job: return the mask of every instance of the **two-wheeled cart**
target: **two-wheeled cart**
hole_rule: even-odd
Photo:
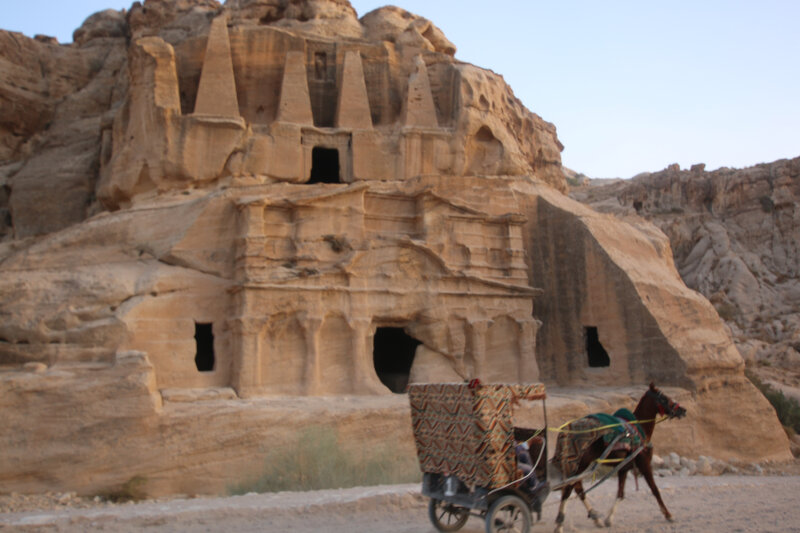
[[[438,531],[456,531],[464,526],[470,515],[485,519],[487,533],[508,531],[528,533],[535,517],[540,521],[542,505],[550,490],[546,479],[547,443],[545,395],[545,385],[481,384],[480,383],[415,384],[408,387],[415,440],[421,469],[423,473],[423,494],[429,497],[429,518]],[[518,400],[541,401],[544,415],[544,427],[538,430],[513,427],[512,412]],[[525,466],[519,462],[517,446],[523,442],[528,443],[532,465]]]

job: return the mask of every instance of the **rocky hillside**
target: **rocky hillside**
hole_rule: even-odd
[[[572,196],[598,210],[614,213],[630,220],[644,218],[659,227],[670,239],[676,265],[686,284],[704,295],[712,302],[730,330],[741,353],[754,373],[763,379],[781,384],[786,394],[800,395],[800,285],[800,157],[741,169],[723,168],[708,172],[702,164],[683,171],[675,164],[662,171],[638,175],[632,179],[612,182],[591,180],[573,189]]]

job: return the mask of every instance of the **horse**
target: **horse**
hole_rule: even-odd
[[[632,455],[637,454],[619,470],[617,497],[604,521],[598,512],[594,510],[587,499],[580,479],[561,487],[561,498],[555,532],[562,533],[563,529],[565,505],[573,489],[586,507],[589,518],[593,520],[598,527],[610,527],[618,504],[624,499],[624,491],[627,474],[634,466],[644,477],[666,520],[673,521],[672,516],[664,503],[654,480],[651,462],[653,454],[651,439],[655,425],[655,416],[659,415],[671,418],[681,418],[686,415],[686,410],[657,389],[651,382],[649,388],[641,398],[633,413],[636,423],[628,427],[639,434],[633,436],[638,446],[619,449],[615,444],[611,451],[606,450],[608,443],[607,431],[608,425],[599,427],[595,430],[574,430],[575,427],[597,426],[596,422],[582,425],[580,421],[588,421],[590,417],[584,417],[565,426],[558,439],[556,453],[552,461],[557,462],[563,458],[564,449],[579,436],[588,438],[575,457],[575,467],[569,472],[561,471],[565,479],[580,474],[592,466],[595,461],[605,456],[609,462],[623,462]],[[622,442],[619,438],[613,442]]]

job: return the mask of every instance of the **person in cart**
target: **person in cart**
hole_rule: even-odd
[[[530,452],[530,441],[537,437],[532,437],[531,439],[518,441],[515,447],[517,462],[517,468],[522,471],[523,477],[527,477],[522,486],[531,493],[538,487],[539,483],[535,472],[533,472],[534,464]]]
[[[516,427],[514,432],[517,467],[522,473],[522,477],[527,477],[526,481],[520,486],[532,494],[539,484],[536,473],[532,472],[534,468],[534,463],[530,451],[531,442],[535,442],[539,447],[544,445],[543,439],[535,434],[532,436],[527,436]],[[519,398],[514,396],[511,403],[513,407],[519,407]]]

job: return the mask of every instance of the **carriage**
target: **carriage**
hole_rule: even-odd
[[[480,383],[416,384],[409,386],[409,397],[415,441],[423,477],[422,493],[429,498],[429,518],[438,531],[458,531],[472,515],[485,519],[487,533],[503,531],[529,531],[535,517],[540,521],[542,505],[550,490],[546,477],[547,443],[545,397],[544,385],[478,384]],[[513,427],[512,410],[518,400],[541,401],[546,427],[539,429]],[[519,442],[529,442],[532,464],[524,475],[518,462],[516,447]]]
[[[543,384],[482,384],[477,380],[468,383],[414,384],[409,386],[412,422],[418,457],[423,476],[422,494],[429,497],[429,518],[438,531],[456,531],[463,527],[471,514],[485,519],[487,533],[510,531],[528,533],[535,517],[540,521],[542,506],[551,490],[561,490],[561,502],[556,520],[556,532],[563,531],[565,503],[573,489],[587,508],[589,518],[599,527],[611,525],[616,507],[624,497],[625,476],[633,467],[644,476],[667,521],[672,519],[655,484],[651,467],[652,447],[650,440],[658,414],[664,419],[685,417],[686,410],[666,396],[651,383],[633,413],[623,408],[612,415],[598,413],[568,422],[556,430],[558,437],[552,472],[558,475],[548,481],[546,392]],[[615,474],[618,478],[618,497],[604,521],[591,506],[585,494]],[[514,427],[512,411],[519,400],[541,401],[544,423],[541,429]],[[528,469],[520,462],[519,443],[529,444]],[[590,477],[596,480],[585,491],[582,482]],[[597,480],[598,471],[609,463],[613,465]]]

